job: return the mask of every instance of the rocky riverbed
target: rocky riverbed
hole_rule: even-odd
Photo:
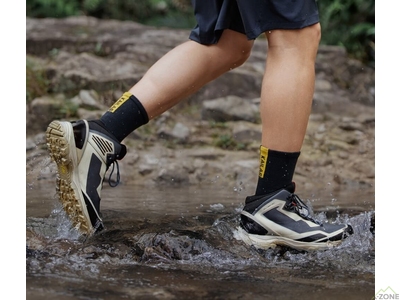
[[[27,31],[27,81],[28,95],[26,119],[27,140],[26,147],[27,185],[34,184],[39,181],[54,181],[56,174],[54,165],[49,159],[45,145],[44,132],[48,123],[55,118],[70,120],[80,118],[98,118],[109,106],[142,77],[144,73],[158,58],[178,44],[187,40],[189,30],[176,30],[148,27],[135,23],[110,20],[101,20],[85,17],[74,17],[66,19],[26,19]],[[251,56],[244,65],[223,75],[180,104],[130,135],[124,142],[128,149],[128,155],[120,162],[121,184],[160,185],[219,185],[229,188],[254,192],[258,168],[258,150],[260,141],[261,127],[258,113],[259,95],[266,54],[266,41],[260,37],[255,43]],[[343,48],[321,45],[316,62],[316,86],[312,111],[304,144],[294,178],[298,186],[307,188],[320,186],[331,189],[357,188],[373,191],[375,183],[375,83],[374,70],[349,57]]]

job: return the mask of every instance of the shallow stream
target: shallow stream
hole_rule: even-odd
[[[154,188],[121,185],[115,188],[105,187],[102,193],[102,215],[106,230],[88,239],[84,240],[71,226],[56,198],[54,185],[38,183],[27,186],[26,254],[26,299],[265,299],[372,299],[375,289],[375,240],[371,228],[371,219],[374,215],[374,194],[365,190],[344,190],[336,192],[318,193],[314,191],[302,191],[300,196],[312,209],[317,219],[335,222],[349,222],[356,233],[337,247],[326,251],[302,252],[280,247],[267,250],[256,250],[235,239],[235,231],[238,225],[239,212],[247,192],[234,189],[223,189],[215,185],[183,188]]]

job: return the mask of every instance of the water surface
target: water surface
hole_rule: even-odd
[[[113,189],[105,185],[102,195],[102,214],[106,229],[85,241],[71,226],[56,198],[54,186],[38,182],[27,187],[26,256],[26,287],[27,299],[371,299],[375,290],[375,255],[374,236],[371,232],[371,218],[374,214],[374,196],[369,190],[315,191],[302,191],[302,197],[312,208],[317,219],[335,222],[349,222],[356,232],[338,247],[330,250],[314,252],[301,252],[281,247],[262,251],[247,246],[235,238],[235,231],[238,225],[239,212],[248,193],[234,188],[221,188],[216,185],[182,188],[153,188],[121,185]]]

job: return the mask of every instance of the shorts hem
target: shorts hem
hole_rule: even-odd
[[[265,24],[263,26],[258,29],[248,32],[246,32],[247,37],[250,39],[255,39],[263,33],[267,31],[282,29],[289,29],[287,30],[294,29],[302,29],[309,26],[319,23],[319,16],[317,15],[315,16],[307,19],[307,20],[296,22],[273,22]]]
[[[228,27],[224,28],[218,28],[213,31],[213,34],[204,35],[200,35],[194,28],[189,35],[189,39],[199,43],[203,45],[209,45],[216,44],[219,40],[222,34],[223,30],[229,29],[243,34],[247,36],[248,40],[254,40],[260,36],[264,32],[272,30],[285,29],[302,29],[309,26],[319,23],[319,14],[311,17],[306,20],[295,22],[271,22],[267,23],[260,27],[251,31],[244,32],[240,30],[233,28]]]

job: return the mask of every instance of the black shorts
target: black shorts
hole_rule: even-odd
[[[319,22],[319,15],[316,0],[192,0],[195,15],[197,24],[190,34],[190,39],[205,45],[213,44],[217,43],[224,29],[230,29],[245,34],[249,40],[257,38],[262,33],[270,30],[279,29],[300,29],[314,24]]]

